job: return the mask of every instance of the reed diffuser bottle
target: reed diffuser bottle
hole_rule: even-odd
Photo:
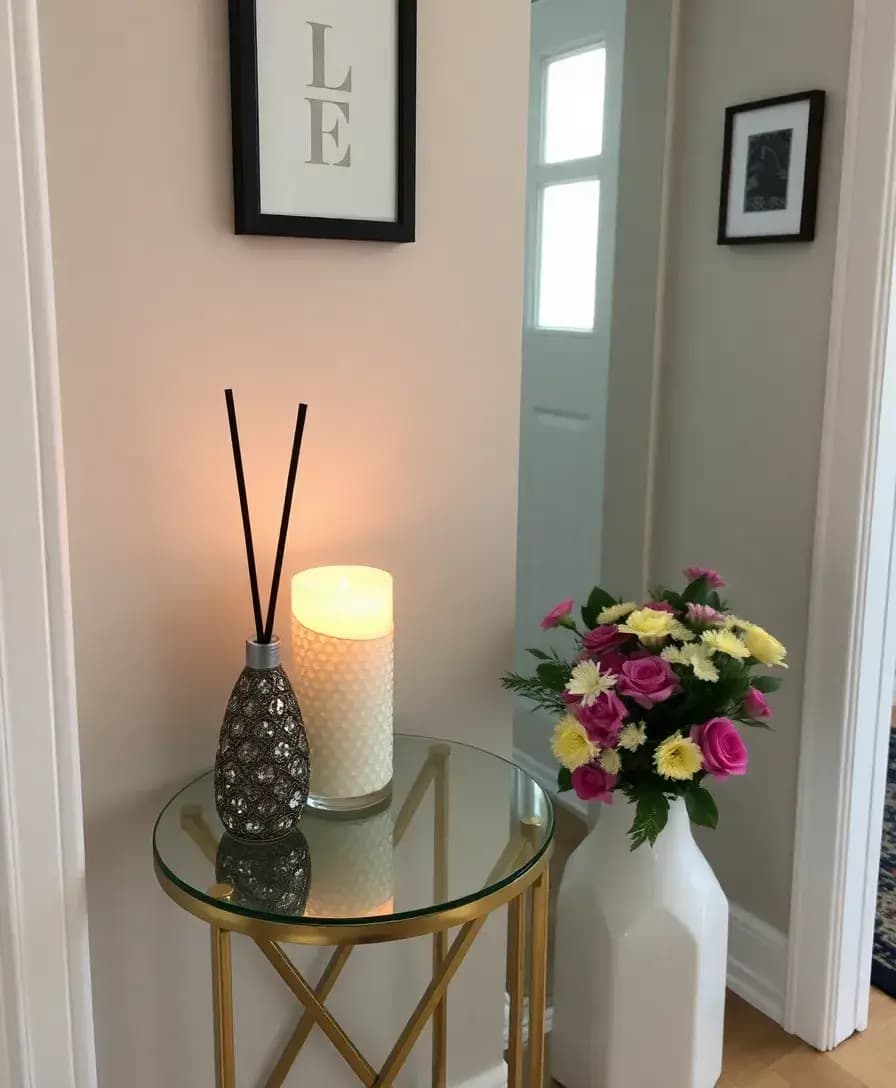
[[[232,390],[225,393],[246,549],[257,637],[246,642],[246,664],[230,695],[219,739],[214,774],[216,809],[224,826],[233,838],[253,842],[271,842],[294,832],[308,797],[310,774],[310,750],[299,704],[280,659],[280,641],[273,633],[278,592],[307,407],[300,404],[295,429],[268,608],[263,622],[243,467]]]

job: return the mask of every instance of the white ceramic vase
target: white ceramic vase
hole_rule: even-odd
[[[712,1088],[721,1076],[727,952],[728,904],[720,886],[694,839],[684,801],[672,802],[668,823],[653,848],[646,844],[632,853],[627,834],[635,808],[617,794],[613,804],[602,808],[598,824],[570,858],[559,890],[551,1042],[552,1074],[564,1088]]]

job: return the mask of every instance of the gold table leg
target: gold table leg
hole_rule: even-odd
[[[449,803],[449,783],[448,774],[450,747],[440,745],[435,748],[433,754],[437,768],[434,796],[434,900],[442,904],[448,898]],[[434,1009],[432,1023],[432,1088],[446,1088],[447,1078],[447,991]],[[444,930],[433,934],[432,978],[438,977],[448,952],[448,931]]]
[[[507,945],[509,1001],[508,1074],[508,1088],[523,1088],[523,1014],[525,994],[526,954],[526,896],[524,892],[508,905],[508,941]]]
[[[211,926],[211,939],[215,1060],[215,1088],[235,1088],[234,1039],[232,987],[232,973],[230,931]]]
[[[265,1084],[265,1088],[281,1088],[316,1021],[306,1009]],[[325,1001],[338,978],[353,949],[352,945],[339,945],[335,950],[314,991],[316,997],[321,1003]]]
[[[529,1088],[543,1088],[544,1078],[545,1023],[547,992],[547,960],[549,871],[546,867],[532,888],[532,902],[531,973],[529,993]]]

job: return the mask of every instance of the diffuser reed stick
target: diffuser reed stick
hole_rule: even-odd
[[[272,636],[286,540],[291,512],[294,490],[308,405],[301,403],[298,408],[297,418],[295,427],[281,521],[266,622],[261,641],[268,644]]]
[[[308,405],[301,403],[298,407],[274,566],[266,619],[263,624],[262,612],[244,472],[232,389],[226,389],[225,394],[244,534],[257,642],[263,645],[271,643],[286,542]]]
[[[263,631],[262,614],[255,557],[252,536],[246,488],[233,393],[232,389],[226,389],[225,394],[230,432],[246,549],[257,641],[261,642]]]

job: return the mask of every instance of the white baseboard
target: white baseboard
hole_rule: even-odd
[[[731,990],[777,1023],[782,1023],[784,1014],[788,953],[788,943],[786,935],[732,902],[730,909],[728,964],[728,985]]]
[[[571,791],[557,793],[557,768],[540,762],[520,749],[515,747],[513,751],[513,762],[533,778],[550,796],[554,804],[572,810],[585,819],[588,815],[589,809],[589,802],[582,801]]]
[[[505,993],[504,1016],[504,1025],[503,1044],[506,1049],[509,1044],[509,1034],[510,1002],[509,995]],[[528,1044],[529,1028],[529,1021],[528,998],[524,998],[523,1025],[523,1039],[524,1045]],[[550,1034],[552,1030],[553,1014],[553,1007],[549,1006],[546,1011],[545,1020],[545,1034]]]

